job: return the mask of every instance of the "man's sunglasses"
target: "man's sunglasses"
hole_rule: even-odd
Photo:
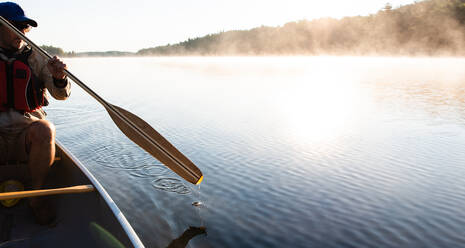
[[[17,28],[17,29],[21,31],[26,29],[27,31],[30,27],[30,25],[26,23],[20,23],[22,22],[16,23],[18,22],[12,22],[12,25]]]

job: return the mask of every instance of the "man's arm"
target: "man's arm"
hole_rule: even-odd
[[[66,66],[62,61],[55,57],[49,61],[38,53],[33,51],[28,60],[30,66],[33,72],[37,76],[43,81],[45,86],[49,92],[55,99],[60,100],[64,100],[68,98],[70,94],[71,87],[70,83],[66,77],[64,70]]]

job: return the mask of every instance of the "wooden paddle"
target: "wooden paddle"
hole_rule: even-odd
[[[95,190],[93,186],[91,185],[78,185],[80,186],[75,186],[62,188],[48,189],[37,190],[23,191],[19,191],[0,193],[0,200],[4,200],[20,198],[31,197],[50,195],[62,194],[81,193],[90,192]]]
[[[67,70],[65,70],[66,75],[101,104],[103,105],[114,122],[123,133],[131,140],[187,181],[194,184],[200,184],[203,179],[202,173],[195,165],[146,122],[128,111],[107,102],[88,87],[80,80]],[[0,16],[0,22],[16,34],[34,49],[42,55],[49,59],[53,58],[48,53],[35,44],[5,19]]]

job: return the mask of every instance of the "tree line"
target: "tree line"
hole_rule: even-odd
[[[78,52],[78,53],[73,51],[69,52],[66,52],[61,48],[48,45],[39,46],[46,51],[48,53],[53,56],[66,57],[95,57],[116,56],[134,56],[135,54],[131,52],[112,51],[98,52]]]
[[[465,0],[425,0],[394,8],[388,3],[375,14],[341,18],[323,18],[312,20],[303,20],[287,23],[281,26],[275,27],[262,26],[248,30],[237,30],[221,32],[187,40],[180,43],[141,49],[136,54],[121,52],[85,53],[86,54],[67,53],[60,49],[49,46],[43,47],[60,56],[132,56],[209,55],[215,56],[228,55],[319,55],[323,54],[332,55],[446,55],[461,56],[465,55]]]
[[[391,4],[386,4],[378,13],[367,16],[346,17],[341,19],[329,18],[322,18],[309,21],[305,20],[290,22],[278,27],[261,26],[250,30],[238,30],[218,33],[192,39],[176,44],[138,50],[137,55],[318,55],[322,54],[337,55],[465,55],[465,0],[426,0],[392,9]]]

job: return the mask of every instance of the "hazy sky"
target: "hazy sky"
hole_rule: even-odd
[[[140,49],[178,42],[216,32],[241,29],[248,29],[262,25],[273,26],[283,25],[287,22],[305,19],[309,20],[321,17],[333,17],[338,18],[346,16],[365,15],[378,12],[388,1],[395,7],[412,3],[414,0],[354,0],[350,1],[344,0],[232,0],[228,1],[218,0],[179,0],[175,1],[143,0],[20,0],[15,1],[22,6],[28,16],[36,20],[40,26],[30,31],[29,36],[35,43],[61,47],[66,51],[106,51],[110,50],[129,51],[136,51]]]

